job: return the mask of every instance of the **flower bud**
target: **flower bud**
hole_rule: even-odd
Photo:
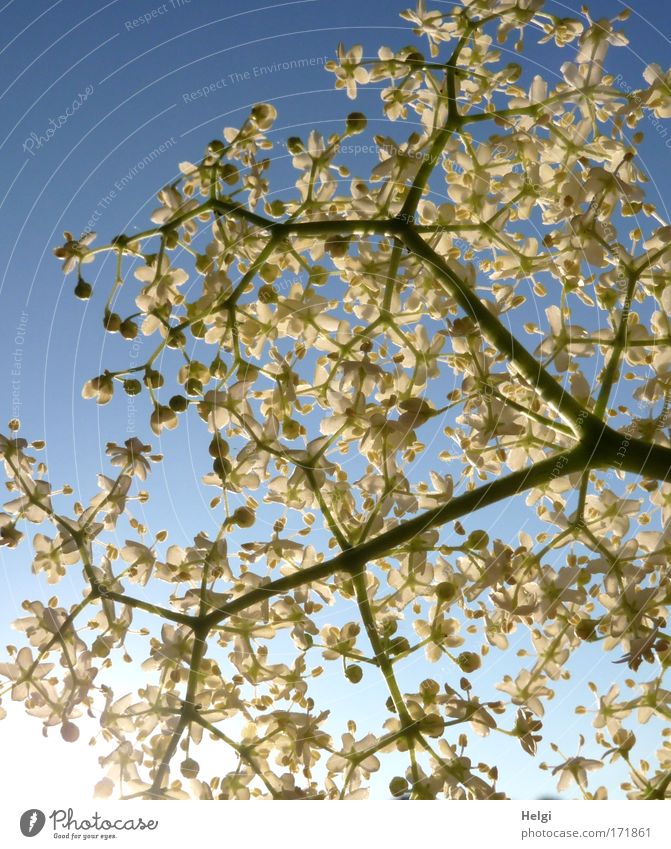
[[[339,258],[343,257],[347,254],[349,249],[350,237],[337,234],[327,237],[324,246],[324,250],[334,258]]]
[[[409,651],[410,647],[409,641],[404,636],[397,636],[390,640],[388,646],[388,650],[390,654],[397,655],[401,654],[407,651]]]
[[[584,618],[579,621],[575,627],[575,634],[582,640],[589,642],[595,641],[598,637],[596,630],[598,625],[598,621],[587,618]]]
[[[419,729],[422,733],[434,738],[440,737],[444,730],[445,724],[443,718],[436,714],[427,714],[419,721]]]
[[[138,332],[138,327],[136,323],[129,319],[125,319],[121,324],[120,329],[121,334],[125,339],[132,340],[137,336]]]
[[[210,365],[209,369],[212,376],[217,379],[225,376],[226,372],[226,366],[223,360],[218,356],[217,356]]]
[[[213,470],[222,480],[226,478],[230,471],[232,466],[230,462],[227,458],[223,457],[218,457],[214,459],[213,466]]]
[[[256,380],[259,374],[259,369],[251,363],[244,362],[239,365],[237,372],[237,376],[240,381],[252,382]]]
[[[268,103],[258,103],[260,104],[255,104],[251,111],[250,118],[260,130],[266,130],[271,127],[277,115],[275,107]]]
[[[195,378],[190,378],[185,385],[185,390],[187,395],[192,396],[197,396],[202,394],[203,385],[201,381]]]
[[[112,377],[108,374],[102,374],[86,382],[82,390],[82,396],[86,399],[94,398],[98,404],[107,404],[113,395],[114,386]]]
[[[175,413],[169,406],[157,404],[150,418],[150,425],[154,433],[158,435],[163,428],[174,429],[177,425],[177,417]]]
[[[259,299],[262,303],[277,303],[278,299],[277,294],[272,286],[267,284],[263,284],[259,289],[258,295]]]
[[[436,597],[442,602],[447,602],[452,600],[457,595],[458,589],[457,585],[450,581],[445,581],[438,584],[435,589]]]

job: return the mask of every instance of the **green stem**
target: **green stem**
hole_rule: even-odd
[[[622,353],[626,345],[627,337],[628,323],[631,307],[631,303],[638,277],[634,274],[630,274],[619,324],[614,340],[614,344],[601,381],[601,388],[594,409],[594,414],[599,418],[603,417],[618,370]]]

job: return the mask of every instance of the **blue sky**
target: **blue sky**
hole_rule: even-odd
[[[73,298],[73,277],[64,278],[51,252],[66,228],[80,234],[94,223],[101,242],[118,233],[145,227],[157,190],[174,178],[178,161],[199,158],[205,144],[225,127],[240,124],[251,105],[263,99],[274,103],[280,113],[273,136],[279,140],[317,125],[324,133],[341,124],[353,106],[322,66],[333,55],[337,42],[363,43],[369,56],[379,45],[400,46],[412,41],[412,34],[397,13],[408,4],[382,0],[330,2],[326,0],[261,4],[200,0],[88,2],[84,0],[12,2],[0,8],[0,112],[2,119],[0,186],[0,250],[4,260],[0,283],[0,389],[4,422],[18,412],[27,438],[47,438],[52,482],[67,481],[83,494],[92,494],[106,441],[127,439],[128,405],[122,396],[103,409],[80,398],[82,382],[127,353],[102,333],[101,308],[113,272],[109,263],[95,263],[90,282],[102,281],[88,305]],[[162,438],[167,463],[155,476],[154,500],[147,513],[173,529],[173,541],[186,541],[207,513],[198,481],[206,466],[199,422]],[[631,47],[611,53],[611,70],[636,87],[648,62],[671,65],[671,12],[656,1],[639,2],[627,27]],[[53,589],[29,575],[26,550],[3,557],[7,603],[0,627],[4,643],[13,639],[6,622],[17,614],[21,597],[46,598]],[[649,190],[663,209],[671,178],[671,150],[650,126],[643,149],[644,165],[657,181]],[[369,86],[355,106],[371,116],[371,131],[390,131],[380,116],[378,94]],[[134,423],[137,435],[155,443],[147,429],[145,398],[140,398]],[[557,72],[556,51],[531,49],[529,62],[544,61]],[[279,164],[273,189],[279,194],[293,183],[290,170]],[[619,11],[620,2],[591,3],[594,17]],[[573,0],[567,4],[547,3],[547,10],[568,16],[581,5]],[[362,159],[355,164],[364,175],[372,163]],[[301,59],[301,67],[282,70],[282,64]],[[499,510],[493,510],[486,519],[495,528]],[[516,785],[521,795],[528,783],[520,777]],[[74,113],[63,122],[58,121],[68,108]],[[614,676],[610,668],[603,670],[604,681]],[[143,164],[152,151],[166,149]],[[516,514],[506,510],[505,525]],[[77,592],[77,581],[63,591]]]

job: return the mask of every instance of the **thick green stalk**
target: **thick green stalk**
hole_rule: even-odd
[[[542,399],[580,435],[588,424],[600,426],[601,422],[588,411],[561,386],[557,382],[486,306],[477,295],[421,237],[409,226],[405,226],[400,236],[409,249],[427,265],[458,304],[477,324],[481,332],[497,350],[508,358],[522,377],[537,390]]]
[[[227,618],[238,614],[252,606],[315,581],[323,580],[339,572],[356,573],[367,563],[385,555],[422,533],[434,527],[438,527],[477,510],[536,486],[542,485],[553,479],[583,469],[585,462],[585,454],[580,446],[569,451],[552,456],[529,467],[497,479],[454,498],[445,504],[428,511],[342,553],[327,561],[267,583],[229,602],[206,616],[202,622],[205,627],[210,628]]]

